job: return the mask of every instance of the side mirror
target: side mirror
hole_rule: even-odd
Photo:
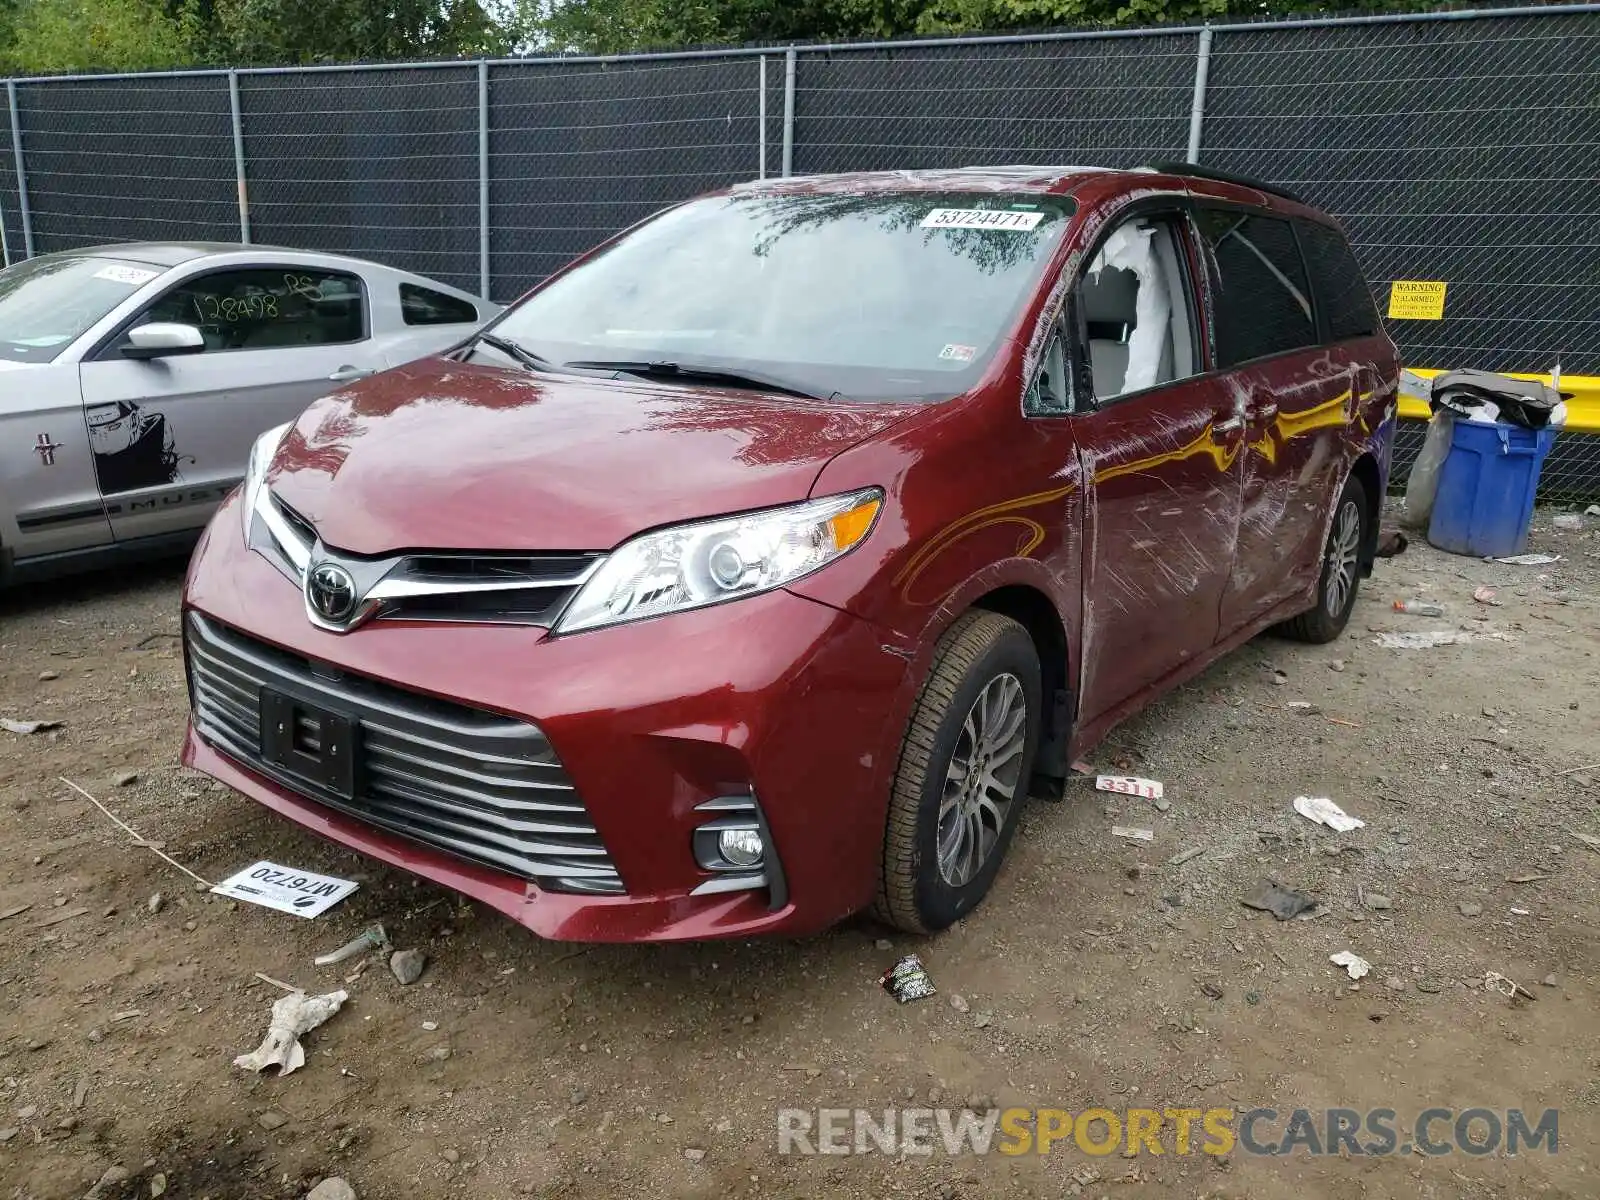
[[[130,329],[126,341],[119,351],[125,358],[147,360],[168,356],[201,353],[206,349],[203,333],[195,326],[180,323],[151,322]]]

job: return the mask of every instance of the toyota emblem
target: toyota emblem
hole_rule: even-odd
[[[344,623],[354,613],[357,602],[356,584],[350,572],[335,562],[321,562],[309,572],[306,585],[306,598],[313,612],[323,620],[332,623]]]

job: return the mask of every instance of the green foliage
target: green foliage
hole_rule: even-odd
[[[210,34],[213,57],[237,65],[256,65],[490,56],[509,52],[508,32],[492,20],[478,0],[216,0],[216,20]]]
[[[98,70],[135,70],[191,65],[264,65],[498,56],[536,48],[611,54],[651,48],[960,33],[1039,28],[1055,25],[1137,25],[1164,21],[1290,14],[1322,10],[1328,0],[0,0],[0,74]],[[1332,0],[1338,8],[1424,8],[1429,0]]]
[[[185,4],[174,12],[154,0],[28,0],[0,8],[0,72],[21,74],[89,70],[132,70],[192,64],[197,20],[194,10]]]
[[[1280,16],[1353,8],[1406,10],[1430,7],[1428,0],[522,0],[521,27],[542,44],[558,49],[602,53],[692,45],[983,32],[1042,28],[1059,25],[1123,26],[1232,17]]]
[[[261,65],[491,56],[514,52],[518,30],[516,23],[494,21],[479,0],[0,0],[0,75],[76,71],[152,69],[196,64]]]

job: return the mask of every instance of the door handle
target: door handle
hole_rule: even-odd
[[[327,377],[330,381],[343,382],[358,380],[369,376],[375,373],[375,369],[367,368],[360,368],[350,365],[344,365],[333,372]]]

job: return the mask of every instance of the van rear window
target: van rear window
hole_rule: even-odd
[[[1202,209],[1197,218],[1215,267],[1215,347],[1218,367],[1226,368],[1317,343],[1313,304],[1300,253],[1289,221],[1231,209]]]
[[[1331,338],[1336,341],[1371,335],[1379,329],[1379,317],[1371,292],[1349,243],[1338,230],[1316,222],[1298,220],[1297,224],[1302,245],[1320,306],[1325,314]]]

